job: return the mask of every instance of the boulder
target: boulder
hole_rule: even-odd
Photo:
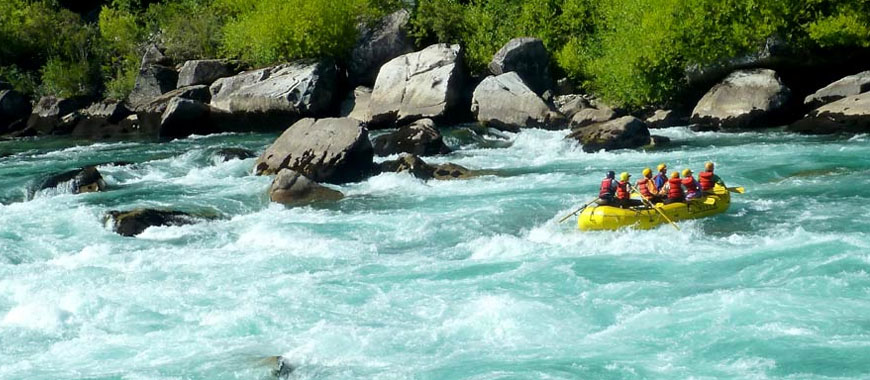
[[[271,201],[290,206],[295,206],[304,205],[320,201],[334,201],[342,199],[343,195],[341,192],[319,185],[303,175],[290,169],[281,169],[270,186],[269,193]]]
[[[107,212],[107,223],[111,223],[113,230],[120,235],[129,237],[138,235],[143,232],[148,228],[154,226],[175,226],[193,224],[202,219],[210,219],[213,217],[201,216],[195,216],[189,213],[178,211],[137,208],[137,209],[126,211],[119,211],[115,210]]]
[[[133,113],[123,102],[112,100],[106,100],[94,103],[81,111],[82,115],[87,118],[95,118],[104,119],[106,122],[115,124],[118,123]]]
[[[31,197],[35,192],[47,189],[60,187],[62,186],[73,194],[97,192],[105,190],[106,184],[100,172],[93,166],[89,166],[83,168],[72,170],[57,174],[52,175],[44,179],[31,190]]]
[[[146,103],[157,97],[173,90],[177,88],[178,74],[174,68],[155,64],[149,64],[142,67],[139,71],[134,87],[127,100],[133,107],[137,107]]]
[[[653,112],[654,113],[645,120],[649,128],[653,129],[660,128],[666,128],[678,126],[685,126],[689,124],[689,119],[686,115],[674,110],[664,110],[660,109]]]
[[[845,77],[830,84],[810,95],[804,99],[804,105],[811,109],[817,108],[825,104],[839,100],[843,98],[860,94],[870,90],[870,71],[866,71]]]
[[[232,113],[253,114],[274,114],[286,116],[289,123],[302,117],[321,115],[328,110],[332,103],[337,77],[335,65],[327,61],[300,61],[246,72],[237,75],[216,80],[210,87],[212,107]]]
[[[587,97],[577,94],[570,94],[568,95],[563,95],[555,97],[554,101],[554,105],[562,115],[564,115],[567,120],[571,120],[577,113],[585,109],[592,108],[590,101]]]
[[[210,85],[218,79],[233,75],[234,71],[234,65],[224,60],[191,60],[185,62],[179,72],[177,87],[181,87],[197,85]]]
[[[79,118],[71,132],[72,137],[95,140],[105,140],[135,137],[141,133],[138,127],[138,123],[132,123],[127,118],[134,114],[122,102],[110,100],[106,100],[92,104],[78,113]]]
[[[402,9],[384,17],[371,27],[361,23],[358,39],[352,51],[348,67],[348,79],[354,84],[361,84],[367,86],[373,86],[379,70],[383,64],[401,55],[413,52],[414,46],[412,39],[407,34],[407,29],[410,18],[409,10]]]
[[[369,111],[369,105],[371,97],[372,89],[367,87],[360,86],[355,88],[353,92],[351,92],[341,106],[340,115],[342,117],[347,117],[358,120],[362,122],[367,122],[371,119]]]
[[[584,151],[592,153],[601,150],[607,150],[626,149],[642,147],[649,144],[651,138],[647,125],[641,120],[631,116],[625,116],[617,119],[580,128],[574,130],[569,134],[567,138],[575,139],[580,142]]]
[[[391,172],[400,173],[407,172],[417,178],[424,180],[436,179],[441,180],[464,179],[473,178],[482,174],[452,163],[448,163],[437,165],[430,165],[415,155],[411,154],[403,154],[397,159],[382,162],[379,166],[380,172]]]
[[[8,89],[4,89],[0,91],[0,135],[17,131],[11,128],[12,124],[22,125],[21,120],[26,120],[32,111],[31,106],[26,96],[14,90]]]
[[[651,134],[649,143],[646,147],[653,148],[660,147],[669,144],[671,140],[667,137],[658,135],[652,135]]]
[[[496,76],[489,76],[478,85],[473,94],[472,105],[472,112],[480,123],[499,129],[513,131],[525,128],[559,129],[567,124],[564,117],[545,102],[533,91],[527,86],[515,71]]]
[[[212,156],[217,160],[223,162],[233,160],[242,160],[256,157],[256,154],[252,151],[247,149],[241,148],[221,148],[214,152]]]
[[[216,130],[210,118],[211,109],[202,102],[208,98],[208,87],[201,85],[177,89],[152,99],[146,104],[140,106],[137,110],[137,117],[141,136],[160,139],[185,137],[193,134],[206,134],[215,132]]]
[[[395,123],[401,124],[423,118],[447,119],[454,110],[461,98],[462,80],[462,53],[460,45],[436,44],[419,51],[395,58],[381,67],[373,89],[370,103],[371,125],[391,125]]]
[[[805,117],[789,126],[787,130],[807,134],[828,134],[844,132],[849,133],[870,133],[870,91],[861,94],[848,97],[825,105],[812,111]]]
[[[570,125],[572,129],[580,128],[594,124],[609,121],[617,117],[617,112],[610,108],[605,107],[601,108],[585,108],[575,113],[571,120]]]
[[[78,119],[74,114],[82,108],[85,104],[82,99],[76,98],[59,98],[52,96],[44,96],[39,101],[34,108],[32,113],[27,123],[27,128],[40,135],[60,135],[70,133]]]
[[[496,53],[489,65],[490,72],[495,75],[500,75],[515,71],[535,94],[541,95],[552,87],[552,81],[549,71],[549,54],[540,39],[527,37],[512,39]]]
[[[777,122],[792,92],[782,82],[775,71],[767,69],[739,70],[726,77],[723,81],[712,88],[698,103],[692,113],[691,122],[716,128],[726,129],[756,127],[769,127],[771,123]]]
[[[449,153],[450,149],[444,144],[442,136],[434,122],[430,119],[422,119],[401,128],[396,132],[380,136],[373,141],[374,151],[378,156],[385,156],[400,153],[409,153],[421,156],[426,156]]]
[[[287,129],[275,141],[258,159],[255,165],[256,175],[269,175],[278,173],[281,169],[290,168],[317,182],[334,183],[344,183],[362,180],[372,173],[373,149],[366,130],[358,120],[346,118],[336,118],[318,119],[308,118],[299,121]]]

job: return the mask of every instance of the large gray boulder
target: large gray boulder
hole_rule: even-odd
[[[342,103],[339,116],[352,118],[367,123],[371,118],[369,108],[369,104],[371,99],[372,89],[364,86],[357,86]]]
[[[462,67],[461,50],[460,45],[436,44],[419,51],[395,58],[382,66],[374,86],[369,107],[372,119],[370,125],[390,125],[396,123],[401,124],[423,118],[444,119],[455,109],[461,97],[462,77]]]
[[[299,121],[287,129],[265,151],[258,159],[255,165],[255,172],[259,175],[269,175],[278,173],[282,169],[292,169],[316,182],[335,183],[344,183],[362,180],[371,174],[373,163],[373,149],[366,130],[358,120],[346,118],[335,118],[319,119],[307,118]]]
[[[87,118],[98,118],[103,119],[110,123],[117,123],[133,113],[123,102],[115,100],[104,100],[92,104],[81,111],[82,115]]]
[[[211,109],[203,103],[208,101],[209,96],[208,87],[203,85],[198,85],[178,89],[154,98],[149,102],[139,107],[137,111],[137,117],[140,128],[139,133],[144,137],[165,139],[185,137],[194,134],[207,134],[217,131],[210,119]]]
[[[126,107],[125,103],[114,100],[104,100],[92,104],[79,112],[80,117],[71,133],[72,137],[94,140],[104,140],[119,139],[131,137],[137,137],[141,134],[137,123],[132,122],[127,118],[134,115],[132,111]]]
[[[641,120],[631,116],[625,116],[617,119],[580,128],[572,131],[566,138],[574,139],[580,142],[584,151],[592,153],[601,150],[609,150],[638,148],[650,144],[651,140],[649,130],[645,123]]]
[[[870,90],[870,71],[865,71],[860,73],[848,76],[834,82],[818,90],[804,99],[804,105],[811,109],[814,109],[825,104],[839,100],[843,98],[860,94]]]
[[[191,60],[185,62],[179,72],[177,87],[183,87],[197,85],[210,85],[218,79],[233,75],[234,65],[224,60]]]
[[[140,68],[134,87],[128,98],[129,105],[137,107],[148,102],[152,99],[171,91],[177,88],[178,74],[174,68],[157,64],[148,64]]]
[[[499,129],[513,131],[525,128],[559,129],[566,125],[566,121],[563,116],[528,87],[516,72],[510,72],[496,76],[489,76],[478,85],[473,94],[471,111],[480,123]]]
[[[343,198],[343,194],[339,191],[328,188],[318,184],[301,174],[290,169],[282,169],[277,175],[270,186],[269,193],[271,201],[290,206],[297,206],[304,205],[320,201],[335,201]]]
[[[587,126],[612,120],[618,116],[616,111],[608,107],[603,107],[599,108],[585,108],[577,111],[571,119],[570,126],[573,129],[581,128]]]
[[[870,91],[861,94],[847,97],[825,105],[812,111],[804,118],[790,125],[787,130],[807,134],[828,134],[844,132],[849,133],[865,133],[870,132]]]
[[[489,66],[489,71],[495,75],[501,75],[510,72],[517,72],[522,79],[536,94],[541,95],[552,87],[552,81],[549,71],[549,55],[541,39],[525,37],[512,39],[495,54]]]
[[[435,123],[430,119],[421,119],[392,133],[379,136],[373,142],[375,155],[386,156],[399,153],[409,153],[421,156],[427,156],[450,153],[450,149],[444,144],[443,139]]]
[[[79,119],[77,112],[86,105],[82,99],[76,98],[59,98],[52,96],[44,96],[37,103],[27,123],[27,129],[28,129],[39,135],[62,135],[70,133]]]
[[[401,55],[409,53],[415,49],[412,39],[407,34],[407,28],[410,18],[410,14],[407,10],[402,9],[384,17],[371,27],[361,23],[359,37],[352,51],[348,67],[348,78],[351,83],[372,86],[375,82],[379,70],[383,64]]]
[[[233,113],[283,114],[297,118],[318,115],[325,112],[332,103],[336,82],[336,69],[333,63],[326,61],[299,61],[246,72],[230,77],[218,79],[210,86],[211,98],[211,106],[217,109]]]
[[[768,127],[777,120],[789,99],[791,92],[782,82],[775,71],[767,69],[739,70],[726,77],[723,81],[712,88],[698,103],[692,113],[691,122],[697,124],[714,128],[730,129],[735,128]]]
[[[16,128],[10,128],[14,123],[21,126],[26,126],[22,121],[26,120],[32,111],[31,106],[26,96],[14,90],[8,89],[0,90],[0,134],[4,134],[14,132]]]

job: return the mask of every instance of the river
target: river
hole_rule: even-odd
[[[729,134],[674,128],[657,132],[673,139],[671,146],[659,150],[584,153],[577,144],[563,140],[564,132],[529,130],[518,134],[474,135],[459,129],[446,132],[454,153],[426,161],[452,162],[474,169],[494,169],[496,173],[468,180],[423,182],[404,174],[383,174],[358,183],[334,187],[348,196],[337,203],[291,209],[268,202],[269,178],[250,175],[255,159],[220,161],[212,156],[219,147],[244,147],[262,153],[275,134],[223,134],[158,143],[134,142],[87,144],[51,139],[1,142],[0,187],[0,379],[204,379],[267,379],[270,371],[262,358],[281,354],[295,369],[290,379],[541,379],[820,378],[867,379],[870,369],[870,136],[807,137],[772,131]],[[692,168],[697,172],[711,159],[728,186],[745,186],[746,194],[734,194],[728,213],[701,220],[680,222],[681,232],[665,225],[651,231],[579,232],[575,220],[558,225],[558,219],[595,196],[603,172],[628,170],[637,178],[642,169],[666,161],[672,169]],[[185,226],[150,228],[134,239],[114,234],[102,219],[107,211],[141,206],[216,213],[222,218]],[[110,188],[107,192],[73,195],[60,189],[27,196],[29,185],[45,175],[85,165],[118,161],[135,164],[98,166]]]

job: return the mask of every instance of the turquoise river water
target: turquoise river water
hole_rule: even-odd
[[[295,369],[289,379],[820,379],[870,379],[870,136],[807,137],[778,132],[724,134],[676,128],[663,131],[674,143],[664,150],[585,153],[560,132],[531,130],[516,134],[478,136],[453,129],[446,140],[458,151],[428,161],[457,163],[475,169],[496,169],[496,174],[468,180],[423,182],[404,174],[383,174],[359,183],[337,186],[348,198],[333,204],[289,209],[268,202],[269,178],[250,175],[255,159],[220,162],[211,156],[218,147],[245,147],[260,153],[277,135],[233,134],[191,138],[163,143],[136,142],[85,144],[56,140],[0,142],[0,187],[0,379],[204,379],[266,379],[271,376],[266,356],[282,355]],[[729,212],[715,217],[680,223],[681,232],[666,225],[652,231],[578,232],[575,220],[558,225],[557,220],[594,196],[604,171],[629,169],[637,178],[642,168],[667,161],[672,168],[699,168],[710,159],[729,186],[746,186],[747,194],[734,196]],[[216,213],[223,217],[189,226],[150,228],[134,239],[114,234],[102,221],[106,211],[143,206]],[[26,196],[29,184],[46,175],[85,165],[126,160],[136,165],[99,165],[110,189],[102,193],[74,195],[59,189]]]

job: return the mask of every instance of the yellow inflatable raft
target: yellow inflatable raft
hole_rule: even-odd
[[[630,227],[640,229],[650,229],[668,222],[660,213],[653,209],[645,207],[623,209],[618,207],[608,206],[599,206],[594,203],[584,209],[578,218],[578,226],[580,230],[588,231],[595,230],[614,230],[625,227]],[[711,193],[705,196],[686,203],[682,202],[669,204],[658,203],[655,206],[674,222],[681,220],[702,218],[725,212],[730,207],[730,193],[726,187],[716,185]]]

